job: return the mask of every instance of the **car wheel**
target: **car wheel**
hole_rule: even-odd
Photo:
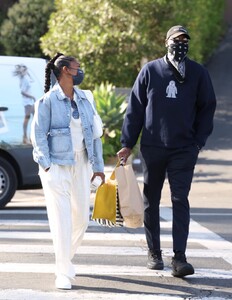
[[[7,203],[11,201],[11,200],[14,195],[17,188],[17,177],[15,171],[9,162],[5,159],[0,157],[0,208],[4,207]]]

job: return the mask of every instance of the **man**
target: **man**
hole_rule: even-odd
[[[147,63],[140,72],[132,89],[122,129],[121,143],[123,148],[117,153],[119,158],[126,161],[137,141],[142,130],[140,151],[141,149],[144,177],[144,202],[145,206],[144,217],[144,225],[148,248],[148,261],[147,265],[148,269],[162,270],[164,267],[160,242],[160,236],[159,207],[162,189],[166,174],[170,185],[173,214],[173,221],[172,230],[173,242],[172,275],[178,277],[194,274],[194,267],[187,262],[185,254],[189,229],[190,217],[188,195],[190,190],[194,169],[200,149],[204,146],[208,137],[211,133],[213,128],[213,120],[216,104],[215,96],[210,77],[206,69],[194,61],[187,58],[188,44],[190,37],[186,29],[181,24],[170,28],[167,33],[165,44],[167,48],[167,54],[163,57]]]

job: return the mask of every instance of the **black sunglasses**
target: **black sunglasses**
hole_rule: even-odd
[[[73,100],[71,100],[71,106],[73,109],[72,115],[74,119],[78,119],[79,117],[79,113],[76,102]]]

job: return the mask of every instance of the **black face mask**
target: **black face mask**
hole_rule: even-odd
[[[77,73],[77,75],[74,75],[72,76],[73,80],[73,85],[80,85],[84,79],[84,71],[82,69],[78,68]]]
[[[188,42],[177,41],[179,42],[174,42],[167,46],[168,50],[168,51],[173,57],[175,61],[180,62],[184,60],[187,54],[188,50]]]

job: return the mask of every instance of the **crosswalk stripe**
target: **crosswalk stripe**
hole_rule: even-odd
[[[47,213],[46,209],[28,209],[24,210],[22,209],[18,210],[14,209],[9,210],[5,209],[7,210],[2,210],[0,211],[0,215],[10,215],[8,214],[15,215],[25,215],[25,214],[30,216],[31,215],[47,215]],[[232,216],[232,213],[224,213],[226,212],[221,213],[217,213],[213,212],[214,213],[209,213],[203,212],[205,213],[195,212],[196,213],[191,212],[190,215],[193,216],[226,216]]]
[[[76,271],[77,277],[83,275],[115,275],[128,276],[151,277],[157,277],[159,276],[172,277],[171,273],[171,269],[166,267],[163,271],[157,271],[147,269],[145,266],[134,266],[100,265],[80,265],[74,265]],[[54,264],[46,264],[24,263],[0,263],[0,267],[1,273],[35,273],[54,273]],[[201,278],[205,277],[209,278],[226,279],[232,279],[232,274],[230,269],[229,271],[217,269],[219,270],[212,269],[209,273],[209,269],[196,269],[195,274],[190,277],[193,278]]]
[[[201,244],[207,248],[210,248],[214,249],[215,245],[217,249],[232,249],[232,244],[216,234],[192,220],[190,226],[190,231],[189,238],[188,242],[196,242]],[[141,240],[145,241],[145,237],[143,233],[141,234],[135,233],[108,233],[102,232],[94,233],[86,232],[84,238],[85,239],[102,241],[114,239],[119,240],[123,240],[127,239],[136,241],[137,240]],[[10,230],[8,231],[0,231],[0,238],[9,239],[44,239],[46,240],[51,239],[51,235],[49,231],[45,232],[22,231],[22,232]],[[162,241],[172,241],[171,234],[162,234]],[[165,222],[161,222],[161,228],[170,228],[171,225],[165,226]],[[40,226],[44,226],[43,222]],[[41,224],[35,223],[39,226]]]
[[[39,226],[37,225],[44,226],[48,226],[48,220],[40,220],[28,219],[24,220],[16,219],[9,219],[5,220],[0,220],[0,226],[9,226],[7,225],[15,226],[19,226],[17,225],[24,226]],[[90,220],[89,222],[89,226],[91,227],[95,226],[98,227],[102,225],[100,225],[94,221]]]
[[[143,243],[140,247],[131,247],[123,245],[123,246],[118,245],[113,247],[101,246],[94,247],[94,246],[89,247],[81,246],[77,253],[82,254],[90,254],[94,253],[97,255],[139,255],[146,255],[147,251],[145,245],[146,244],[144,235],[139,234],[115,233],[91,233],[87,232],[84,237],[84,241],[100,242],[111,241],[134,241]],[[203,245],[207,249],[196,249],[192,250],[188,248],[186,252],[188,257],[221,257],[227,262],[232,265],[232,244],[203,228],[206,235],[199,240],[199,233],[193,233],[194,238],[192,238],[190,233],[189,243],[194,242]],[[38,240],[40,243],[39,245],[23,245],[17,244],[17,246],[10,244],[0,244],[0,252],[4,253],[53,253],[52,245],[41,245],[40,246],[42,240],[51,240],[51,236],[50,232],[31,232],[5,231],[0,233],[0,238],[8,240],[15,239],[27,240],[28,239]],[[172,241],[171,235],[162,235],[162,241]],[[163,253],[173,253],[168,249],[163,248]],[[199,224],[195,222],[192,227],[199,227]],[[199,229],[203,229],[201,225]]]
[[[9,210],[5,209],[7,210],[2,210],[0,211],[0,215],[15,215],[13,214],[20,215],[26,214],[29,215],[31,214],[36,215],[46,215],[47,213],[46,209],[25,209],[27,210],[17,209],[19,210],[13,209]]]
[[[72,300],[76,299],[87,300],[91,300],[95,299],[100,300],[132,300],[130,299],[137,300],[183,300],[183,297],[173,296],[162,294],[158,294],[154,295],[154,294],[133,293],[133,295],[124,293],[113,293],[109,294],[109,293],[97,292],[97,298],[95,298],[95,294],[87,292],[85,293],[79,291],[74,293],[73,291],[63,293],[59,292],[47,292],[35,291],[27,289],[26,290],[22,289],[15,290],[17,291],[11,290],[4,290],[0,291],[0,300],[15,300],[22,299],[45,300]],[[200,300],[222,300],[225,298],[217,297],[201,297]],[[200,298],[194,298],[197,300]]]
[[[194,232],[190,233],[188,242],[199,243],[208,248],[212,248],[213,250],[216,245],[216,249],[228,249],[232,250],[232,243],[229,242],[220,237],[209,232],[201,232],[201,226],[198,231],[199,232]],[[136,233],[119,233],[113,232],[109,233],[105,232],[86,232],[84,236],[84,240],[98,241],[115,240],[120,241],[118,240],[141,241],[145,241],[145,237],[144,233],[140,234]],[[45,232],[31,231],[0,231],[0,239],[36,239],[40,240],[42,239],[47,240],[51,240],[51,235],[50,231]],[[162,234],[161,240],[165,242],[167,241],[169,242],[173,240],[171,234]]]
[[[0,225],[7,227],[0,231],[0,239],[5,239],[0,245],[0,253],[13,253],[34,254],[38,253],[49,254],[54,253],[51,237],[47,220],[20,220],[18,215],[17,218],[12,220],[1,220]],[[90,221],[89,225],[92,229],[85,233],[83,244],[78,248],[77,255],[94,255],[99,256],[99,262],[101,257],[112,256],[125,256],[127,257],[138,256],[142,257],[147,256],[147,249],[145,233],[105,232],[103,226],[99,231],[99,226],[96,222]],[[189,258],[221,258],[232,265],[232,244],[221,237],[195,221],[191,220],[189,238],[188,242],[189,246],[186,253]],[[78,283],[78,276],[86,275],[93,276],[101,275],[110,276],[135,276],[140,278],[159,277],[172,278],[170,265],[162,271],[147,270],[146,266],[111,265],[104,264],[76,264],[75,267],[77,275],[76,280]],[[0,300],[32,299],[35,300],[76,299],[73,292],[57,293],[59,292],[41,292],[30,290],[25,290],[16,289],[12,290],[0,290]],[[0,274],[10,273],[53,274],[55,267],[53,261],[50,263],[28,263],[0,262]],[[195,274],[190,277],[200,279],[202,278],[232,280],[232,267],[231,270],[195,268]],[[133,296],[133,300],[149,300],[154,299],[154,295],[133,294],[101,293],[97,293],[97,299],[101,300],[130,300]],[[171,228],[172,226],[172,209],[165,207],[161,207],[161,228],[166,229],[167,233],[161,235],[161,242],[172,242]],[[78,299],[90,300],[95,299],[96,293],[84,293],[75,291]],[[173,296],[169,295],[155,295],[155,299],[168,300],[178,300],[183,298]],[[172,249],[163,247],[163,257],[169,259],[173,256]],[[43,210],[36,210],[38,215],[44,216],[47,212]],[[210,298],[206,299],[220,300],[214,297]],[[20,230],[13,228],[14,227],[20,226]],[[34,212],[30,210],[29,217]],[[191,249],[191,243],[196,244]],[[93,227],[97,227],[97,231],[94,231]],[[21,214],[28,212],[22,210]],[[28,231],[28,226],[32,229]]]
[[[18,226],[29,226],[33,227],[36,226],[48,226],[48,221],[46,220],[23,220],[7,219],[9,220],[4,220],[0,221],[0,226]]]
[[[127,246],[129,247],[116,246],[110,247],[112,246],[80,246],[77,251],[77,255],[107,255],[116,256],[114,255],[121,256],[147,256],[147,248],[141,246],[135,247]],[[0,244],[0,252],[3,253],[44,253],[50,254],[54,252],[52,245],[28,245],[17,244],[17,246],[10,244]],[[186,253],[188,257],[192,257],[215,258],[219,258],[230,259],[231,254],[231,250],[222,250],[219,252],[218,250],[198,249],[188,249]],[[163,248],[163,257],[169,257],[173,256],[172,250],[169,248]]]

